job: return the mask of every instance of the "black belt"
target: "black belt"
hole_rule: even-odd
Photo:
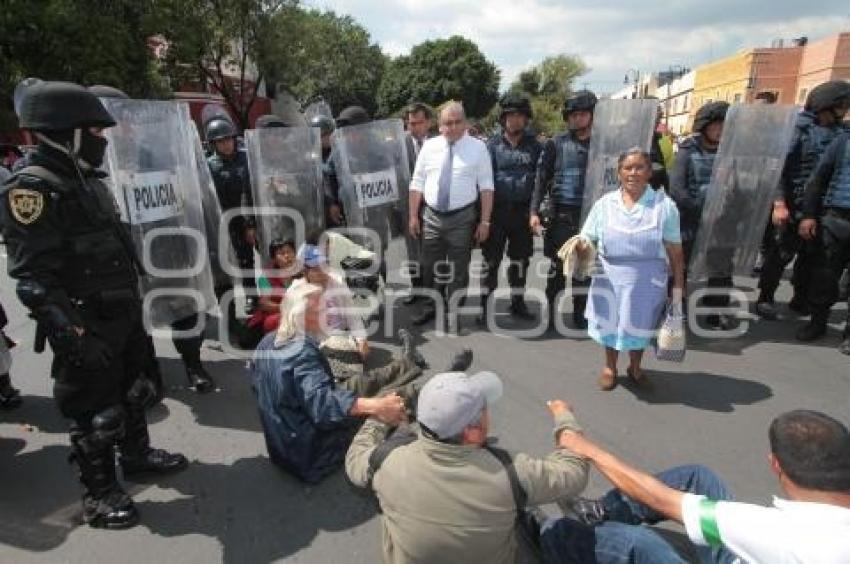
[[[832,216],[847,220],[850,220],[850,209],[842,208],[831,207],[826,210],[825,215]]]
[[[434,213],[442,217],[446,217],[454,215],[464,211],[476,205],[478,201],[475,201],[463,207],[447,211],[441,211],[432,206],[431,206],[426,203],[426,207]]]

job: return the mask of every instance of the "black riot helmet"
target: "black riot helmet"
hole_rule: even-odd
[[[265,114],[256,119],[255,126],[256,129],[274,128],[280,128],[291,127],[291,125],[282,118],[274,114]]]
[[[563,118],[566,122],[570,113],[577,111],[588,111],[592,113],[598,100],[597,96],[592,92],[588,90],[579,90],[568,97],[565,101],[562,113]]]
[[[360,106],[349,106],[340,112],[340,113],[336,120],[337,127],[343,127],[368,123],[372,120],[371,119],[367,111]]]
[[[804,109],[815,113],[843,106],[850,105],[850,83],[843,81],[836,80],[823,83],[813,88],[807,97]]]
[[[123,91],[114,87],[103,85],[93,85],[88,87],[88,90],[98,98],[130,99],[130,97]]]
[[[508,92],[503,96],[499,102],[500,109],[499,120],[504,126],[505,117],[509,113],[522,113],[530,119],[534,116],[532,110],[528,97],[518,93]]]
[[[237,136],[236,129],[231,121],[222,117],[213,117],[206,125],[206,129],[205,134],[207,143],[212,143],[215,141],[227,138],[233,138]]]
[[[322,136],[329,135],[335,130],[336,126],[334,120],[324,115],[315,115],[310,121],[309,126],[319,128]]]
[[[40,132],[69,131],[91,127],[108,128],[117,124],[95,95],[85,88],[77,84],[57,81],[46,81],[34,84],[26,89],[26,93],[20,103],[19,124],[21,128]]]
[[[709,124],[719,121],[724,121],[730,105],[724,101],[717,101],[713,102],[709,102],[700,107],[695,116],[693,126],[693,131],[702,133]]]

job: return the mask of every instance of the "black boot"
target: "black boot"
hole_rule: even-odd
[[[598,525],[608,519],[608,513],[601,499],[576,498],[572,503],[570,507],[577,520],[585,525],[592,526]]]
[[[532,321],[536,319],[536,317],[528,308],[522,295],[517,296],[512,296],[509,311],[512,316],[518,319],[528,321]]]
[[[466,348],[454,356],[447,370],[450,372],[465,372],[473,362],[473,353],[471,349]]]
[[[188,364],[185,366],[190,388],[194,389],[198,393],[207,393],[215,389],[215,383],[213,379],[199,361],[198,363]]]
[[[128,494],[122,489],[117,480],[114,453],[114,444],[103,442],[95,433],[72,430],[71,435],[72,461],[76,463],[79,469],[79,479],[86,489],[83,498],[83,520],[93,528],[124,529],[137,525],[139,518],[139,514]]]
[[[587,300],[587,295],[577,295],[572,297],[573,307],[572,319],[574,327],[581,330],[587,329],[588,323],[585,317],[585,312]]]
[[[819,311],[813,312],[810,321],[799,329],[795,336],[797,340],[804,342],[808,342],[816,340],[826,334],[827,330],[828,310],[825,312]]]
[[[2,374],[0,377],[0,409],[9,410],[14,409],[20,406],[22,402],[22,398],[20,396],[20,391],[12,386],[9,374]]]
[[[120,460],[125,478],[147,474],[165,474],[181,471],[188,466],[188,460],[181,454],[177,453],[173,454],[161,449],[151,449],[149,435],[144,411],[131,407],[128,411],[126,434],[119,444]]]

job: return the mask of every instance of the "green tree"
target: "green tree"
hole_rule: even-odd
[[[116,87],[135,97],[162,97],[168,91],[146,41],[156,31],[155,0],[44,0],[36,2],[29,0],[5,0],[0,11],[0,118],[0,131],[12,131],[18,126],[12,110],[12,96],[17,82],[27,77],[36,77],[46,80],[66,80],[86,85],[104,84]]]
[[[548,57],[539,64],[520,73],[516,80],[510,85],[510,90],[526,93],[530,98],[534,116],[531,126],[537,131],[546,135],[551,135],[562,130],[564,126],[562,114],[563,103],[573,90],[573,84],[576,78],[590,71],[581,58],[573,55],[561,54]]]
[[[244,128],[248,126],[250,110],[259,95],[258,88],[266,77],[266,70],[271,64],[278,39],[273,22],[278,14],[295,8],[297,0],[155,0],[158,24],[167,46],[163,62],[166,72],[175,88],[186,82],[211,85],[224,99],[225,103]]]
[[[389,115],[412,101],[420,101],[436,106],[449,99],[462,101],[468,115],[473,118],[484,117],[497,100],[500,73],[494,64],[487,60],[474,43],[458,35],[450,38],[424,42],[412,48],[410,55],[398,57],[389,63],[378,93],[378,110],[381,115]]]
[[[337,112],[349,105],[361,105],[373,114],[377,108],[376,95],[384,70],[385,58],[379,46],[372,41],[368,31],[349,16],[338,15],[331,11],[294,9],[281,12],[273,19],[273,44],[265,61],[269,82],[282,85],[304,103],[322,97]]]

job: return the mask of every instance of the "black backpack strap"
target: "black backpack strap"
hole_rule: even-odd
[[[374,476],[386,459],[393,451],[399,447],[409,444],[417,439],[417,434],[408,427],[401,429],[397,429],[375,448],[369,457],[368,466],[367,486],[371,491]]]
[[[515,503],[517,507],[517,511],[521,512],[525,510],[527,502],[527,494],[521,484],[515,469],[511,455],[503,449],[488,445],[485,447],[493,456],[499,460],[504,467],[508,475]]]

